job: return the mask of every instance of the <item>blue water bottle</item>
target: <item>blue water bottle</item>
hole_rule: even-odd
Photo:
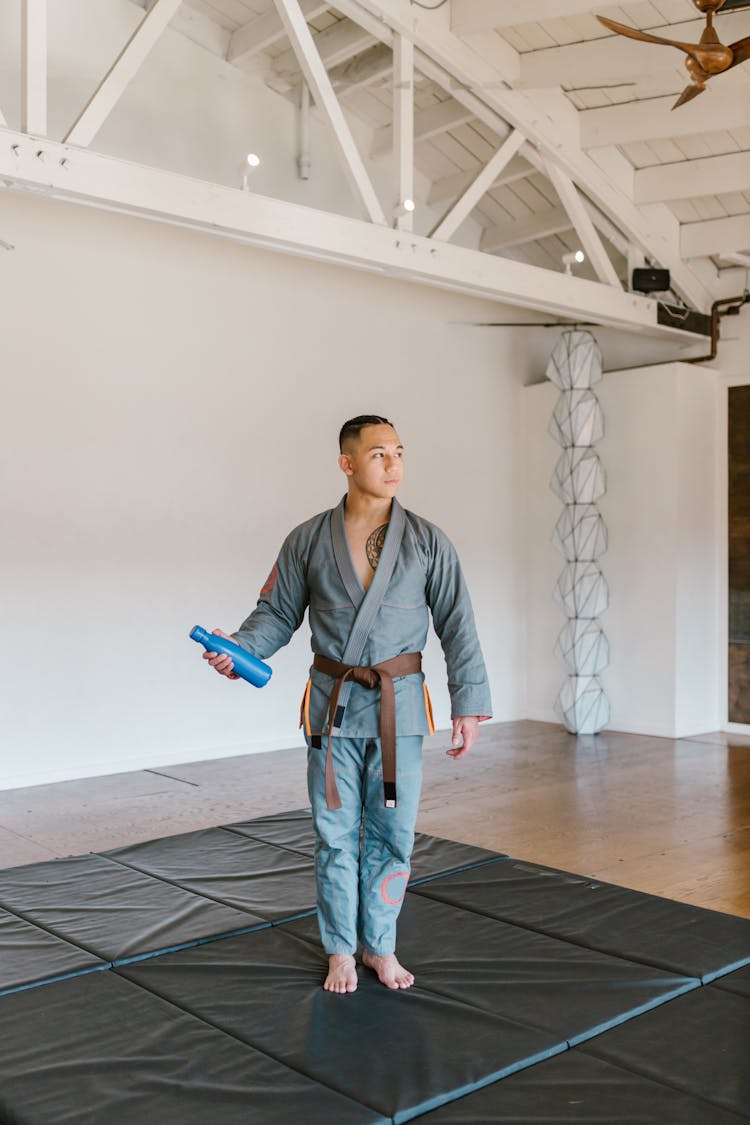
[[[233,662],[233,672],[256,687],[264,687],[272,675],[272,668],[249,653],[233,642],[213,633],[209,633],[200,626],[195,626],[190,633],[190,638],[203,645],[206,651],[229,655]]]

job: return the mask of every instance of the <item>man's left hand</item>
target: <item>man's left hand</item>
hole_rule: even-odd
[[[456,761],[469,752],[477,737],[479,721],[479,716],[465,716],[453,718],[452,723],[453,730],[452,741],[452,748],[445,752]]]

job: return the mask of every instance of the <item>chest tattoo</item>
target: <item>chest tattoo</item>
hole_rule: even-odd
[[[372,532],[368,538],[366,544],[366,552],[368,561],[372,569],[376,569],[381,555],[388,527],[387,523]]]

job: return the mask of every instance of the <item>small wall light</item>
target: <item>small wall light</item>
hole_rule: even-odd
[[[394,210],[395,217],[401,217],[409,213],[414,213],[416,206],[415,201],[410,198],[406,198],[397,205]]]
[[[254,153],[248,153],[242,167],[242,188],[245,192],[249,190],[249,180],[253,170],[259,166],[261,162],[259,156]]]
[[[578,250],[569,252],[562,255],[562,262],[565,268],[565,273],[568,275],[572,275],[572,268],[574,264],[581,264],[585,259],[585,254],[580,249]]]

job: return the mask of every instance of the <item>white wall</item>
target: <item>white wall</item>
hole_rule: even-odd
[[[717,668],[719,658],[718,599],[719,594],[718,537],[718,376],[714,370],[678,363],[608,374],[595,389],[603,408],[606,433],[597,448],[608,476],[608,493],[598,502],[609,531],[609,549],[600,562],[610,587],[611,605],[601,620],[611,646],[611,665],[601,678],[612,705],[611,729],[678,737],[715,729],[720,725]],[[527,715],[553,721],[552,704],[565,674],[551,653],[564,618],[551,593],[564,561],[549,539],[562,505],[547,486],[560,450],[545,429],[559,391],[549,383],[524,388],[523,423],[525,457],[527,673]]]
[[[236,245],[190,232],[44,200],[4,196],[1,232],[17,249],[0,253],[4,316],[2,441],[0,448],[2,618],[6,640],[0,658],[0,786],[6,787],[297,744],[296,714],[310,656],[306,627],[274,661],[275,677],[262,693],[211,674],[187,634],[193,623],[234,628],[252,607],[286,530],[311,514],[337,502],[345,487],[335,462],[337,426],[352,413],[377,410],[395,418],[409,452],[403,503],[442,525],[458,544],[473,594],[493,687],[496,719],[522,717],[522,615],[519,586],[517,399],[529,374],[520,333],[477,330],[470,323],[508,316],[508,310],[464,297]],[[427,660],[441,725],[449,719],[441,658],[433,646]]]

